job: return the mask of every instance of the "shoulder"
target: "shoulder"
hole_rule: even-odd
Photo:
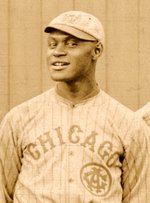
[[[113,116],[123,117],[125,116],[129,117],[133,117],[134,116],[134,112],[129,108],[113,97],[105,92],[106,91],[101,90],[99,94],[98,100],[100,100],[96,102],[98,103],[100,102],[103,106],[104,109],[106,109],[107,113]]]
[[[54,88],[50,89],[45,92],[41,93],[41,94],[34,97],[18,105],[13,108],[12,109],[11,111],[13,112],[18,110],[22,110],[26,108],[30,108],[34,109],[34,107],[37,109],[41,107],[42,105],[47,104],[53,100],[54,96],[54,89],[52,89]]]
[[[112,130],[122,141],[125,137],[126,136],[130,136],[131,134],[131,128],[134,128],[135,130],[135,116],[133,111],[118,101],[114,98],[103,91],[101,91],[97,99],[98,100],[97,103],[101,104],[99,108],[100,110],[98,113],[98,120],[102,120],[101,119],[105,120],[105,125],[107,125],[107,129],[108,129]],[[137,126],[136,127],[137,129]]]
[[[136,113],[129,108],[124,105],[111,96],[106,93],[107,92],[101,91],[100,95],[99,96],[99,100],[102,100],[102,110],[101,114],[103,114],[103,116],[107,121],[116,134],[120,139],[124,145],[129,146],[131,142],[133,142],[138,140],[140,141],[137,142],[142,143],[142,140],[148,139],[147,136],[149,134],[149,130],[147,126],[144,121],[140,117],[136,115]],[[149,111],[150,103],[145,107],[147,113]],[[147,120],[149,117],[149,122],[150,120],[150,114],[146,113],[145,116],[147,115]],[[99,118],[101,118],[101,115],[99,115]]]
[[[49,104],[49,103],[53,102],[55,93],[54,88],[50,89],[41,94],[34,97],[12,108],[5,116],[2,121],[2,122],[6,121],[5,122],[17,123],[21,120],[22,120],[26,121],[26,117],[28,121],[29,120],[35,117],[42,109],[47,107]]]

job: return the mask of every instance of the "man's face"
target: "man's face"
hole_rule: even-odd
[[[50,74],[53,80],[58,81],[64,81],[66,82],[79,80],[83,78],[89,77],[90,73],[94,68],[92,64],[93,64],[93,54],[95,49],[96,43],[96,42],[87,41],[81,40],[73,36],[63,32],[56,30],[49,34],[48,41],[47,61],[48,67],[50,71]]]

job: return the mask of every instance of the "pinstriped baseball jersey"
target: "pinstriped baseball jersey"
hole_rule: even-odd
[[[148,203],[146,191],[147,186],[145,180],[148,162],[147,153],[148,149],[145,130],[142,126],[141,122],[135,120],[133,112],[128,109],[101,90],[97,95],[78,104],[74,105],[67,100],[61,97],[56,93],[54,88],[16,107],[9,112],[1,124],[0,131],[0,176],[1,180],[0,185],[0,202],[4,202],[25,203],[29,202],[34,203],[98,203]]]

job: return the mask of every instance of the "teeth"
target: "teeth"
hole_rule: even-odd
[[[57,62],[53,64],[56,66],[63,66],[65,64],[61,62]]]

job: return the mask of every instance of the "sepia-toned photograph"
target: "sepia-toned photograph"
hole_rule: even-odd
[[[0,0],[0,203],[150,203],[150,55],[150,1],[146,0],[54,0]]]

